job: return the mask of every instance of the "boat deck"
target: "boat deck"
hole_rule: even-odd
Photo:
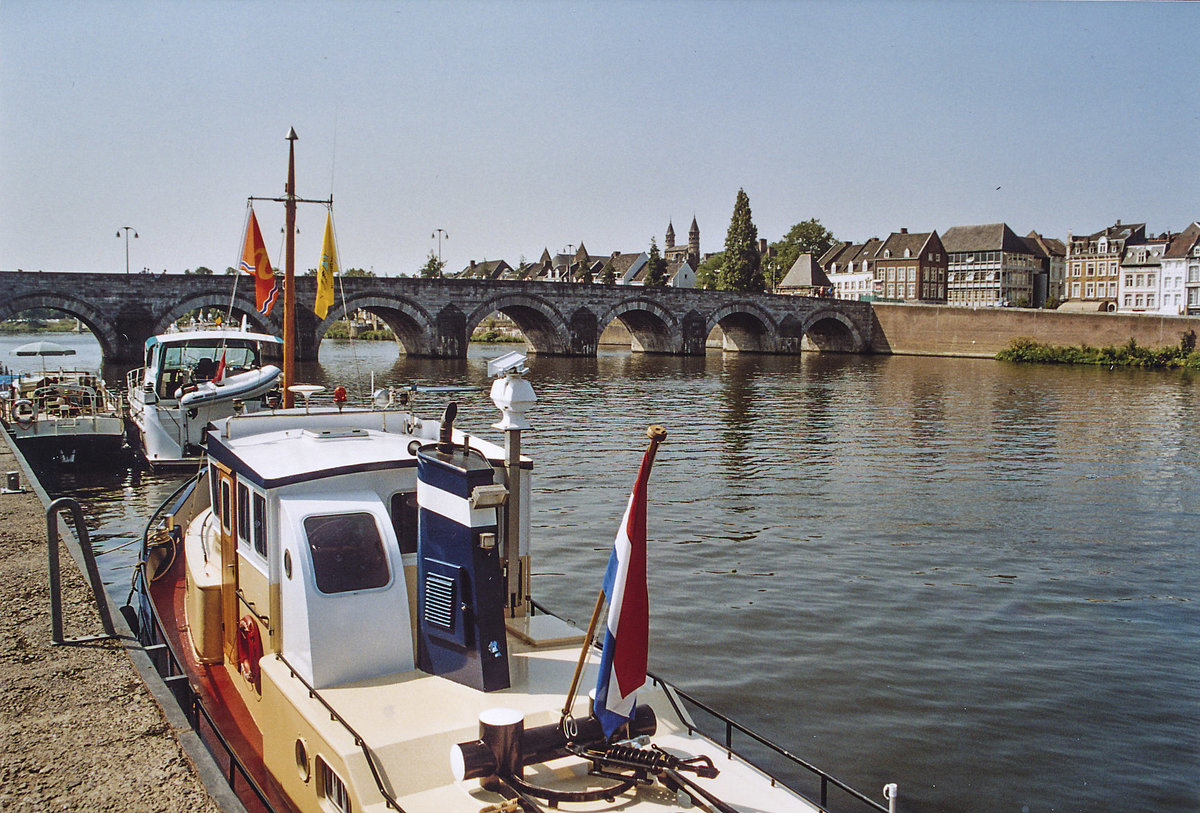
[[[496,707],[515,709],[524,715],[526,729],[557,723],[578,656],[578,643],[559,643],[563,640],[583,640],[578,631],[552,616],[541,616],[537,634],[557,641],[549,646],[534,646],[509,632],[511,688],[487,693],[418,671],[392,675],[321,690],[321,696],[371,748],[384,767],[385,780],[407,813],[480,810],[501,800],[501,796],[481,789],[477,780],[454,781],[449,754],[453,745],[478,738],[480,713]],[[713,779],[695,779],[705,790],[740,811],[815,811],[819,809],[781,785],[774,784],[757,769],[701,735],[690,733],[661,687],[639,691],[639,701],[653,707],[659,726],[651,740],[670,754],[685,759],[706,754],[721,773]],[[587,776],[587,763],[573,756],[526,768],[526,782],[559,790],[595,788],[610,781]],[[657,784],[626,792],[612,801],[562,803],[562,810],[601,811],[675,810],[680,808],[673,792]],[[300,707],[317,705],[283,661],[269,656],[263,660],[263,679],[283,688]],[[588,715],[586,690],[597,681],[594,662],[585,672],[580,686],[584,696],[576,700],[572,711],[578,720]],[[377,805],[367,805],[366,810],[387,810],[381,796]]]

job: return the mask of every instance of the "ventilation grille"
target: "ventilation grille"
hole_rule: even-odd
[[[446,630],[453,630],[454,625],[455,593],[455,579],[436,573],[426,573],[424,615],[426,622],[436,625]]]

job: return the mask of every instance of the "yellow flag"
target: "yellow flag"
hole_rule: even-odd
[[[319,319],[325,319],[329,308],[335,302],[334,287],[334,277],[338,269],[333,234],[331,213],[328,213],[323,242],[321,261],[317,276],[317,286],[314,310]]]

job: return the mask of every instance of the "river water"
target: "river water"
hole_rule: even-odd
[[[610,349],[596,359],[531,358],[529,378],[539,397],[522,450],[535,459],[534,596],[561,614],[586,623],[651,423],[669,428],[651,479],[649,521],[652,669],[876,799],[884,782],[897,782],[906,811],[1200,811],[1200,513],[1200,379],[1189,374],[1013,365],[983,360],[895,357],[753,357],[711,351],[706,358],[650,357]],[[88,513],[106,577],[123,599],[144,518],[179,480],[133,467],[117,466],[109,472],[52,476],[47,490],[79,498]],[[336,383],[487,383],[484,361],[513,348],[473,346],[467,361],[398,360],[392,344],[325,341],[320,364],[306,366],[297,380]],[[498,413],[484,394],[460,397],[460,426],[487,436]],[[60,339],[79,348],[78,364],[96,367],[100,348],[87,335]],[[443,401],[428,395],[418,407],[433,417]],[[0,338],[0,356],[19,344],[26,336]]]

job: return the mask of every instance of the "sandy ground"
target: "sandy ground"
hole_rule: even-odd
[[[129,640],[52,647],[47,558],[45,509],[38,494],[28,489],[22,494],[0,494],[0,811],[219,811],[162,710],[142,681],[127,651],[137,646]],[[91,592],[64,545],[60,545],[65,638],[103,633]],[[4,437],[0,438],[0,473],[22,469]],[[22,484],[29,488],[28,473],[22,470]],[[65,513],[59,526],[68,525]]]

